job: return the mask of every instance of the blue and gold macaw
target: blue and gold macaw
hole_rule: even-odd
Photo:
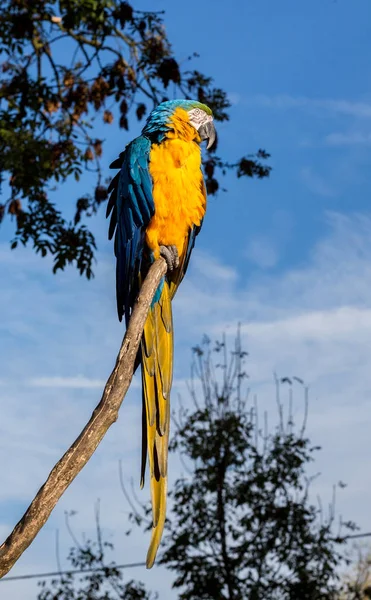
[[[116,259],[116,289],[118,314],[120,321],[124,315],[127,325],[142,282],[152,262],[161,256],[167,261],[168,271],[155,294],[144,328],[138,359],[141,365],[143,398],[143,416],[141,484],[143,488],[147,453],[149,460],[153,526],[151,541],[147,556],[147,567],[152,568],[164,528],[166,509],[167,481],[167,463],[170,416],[170,394],[173,372],[173,329],[171,301],[187,269],[191,253],[206,210],[206,192],[201,166],[201,141],[207,140],[207,148],[211,147],[216,137],[212,113],[209,107],[197,101],[185,100],[174,100],[161,103],[150,115],[140,136],[129,143],[118,159],[112,163],[111,168],[121,168],[112,181],[109,190],[111,194],[107,209],[107,216],[111,214],[109,239],[115,234],[114,244]]]

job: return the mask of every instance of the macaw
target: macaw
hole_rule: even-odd
[[[200,231],[206,208],[206,190],[201,167],[201,141],[207,141],[207,148],[211,147],[216,137],[211,108],[199,102],[190,100],[172,100],[163,102],[150,114],[140,136],[133,140],[110,166],[120,169],[109,186],[110,197],[107,209],[107,216],[111,215],[109,230],[110,240],[115,234],[114,245],[116,260],[116,292],[118,316],[121,322],[123,316],[128,324],[135,300],[151,263],[161,256],[166,260],[168,269],[156,292],[145,324],[137,360],[141,365],[142,387],[142,445],[141,488],[144,484],[147,453],[149,461],[153,527],[146,565],[152,568],[163,532],[166,513],[168,444],[170,419],[170,394],[173,372],[173,327],[171,302],[187,268],[196,237]]]

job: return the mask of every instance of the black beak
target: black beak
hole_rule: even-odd
[[[198,132],[202,141],[208,140],[207,147],[209,150],[215,141],[216,137],[216,132],[215,127],[213,121],[210,120],[199,127]]]

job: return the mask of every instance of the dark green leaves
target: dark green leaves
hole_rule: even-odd
[[[191,393],[196,409],[182,412],[175,418],[176,426],[170,448],[181,455],[186,475],[177,479],[171,495],[172,505],[171,524],[162,546],[161,563],[174,571],[179,600],[208,600],[212,598],[223,600],[335,600],[340,586],[337,579],[337,566],[343,564],[339,546],[345,540],[332,530],[335,526],[333,506],[327,516],[308,499],[308,468],[316,451],[300,427],[295,429],[291,413],[285,421],[280,414],[277,427],[269,432],[257,408],[248,398],[247,389],[242,385],[245,377],[244,362],[246,356],[237,337],[235,349],[229,356],[224,340],[212,349],[209,339],[194,349],[193,381]]]
[[[268,177],[271,171],[271,167],[265,165],[260,161],[268,159],[271,156],[263,150],[260,149],[255,156],[251,156],[242,158],[237,164],[237,177],[247,176],[250,177],[256,177],[260,179]]]
[[[102,541],[100,528],[97,530],[98,541],[85,540],[71,549],[67,558],[70,571],[49,581],[43,580],[39,582],[40,589],[36,600],[156,600],[156,595],[146,591],[144,584],[133,580],[124,580],[124,572],[111,561],[107,563],[107,555],[112,549],[112,543]]]
[[[1,201],[0,220],[9,213],[10,203],[17,197],[22,203],[22,210],[16,219],[16,239],[25,244],[31,242],[40,255],[53,254],[55,271],[73,262],[81,273],[91,277],[95,245],[92,234],[78,224],[93,213],[105,199],[103,171],[106,167],[103,140],[97,140],[94,134],[94,121],[97,117],[105,124],[129,131],[131,119],[143,120],[150,110],[169,94],[191,97],[211,106],[216,120],[228,120],[229,101],[224,90],[214,87],[213,79],[195,70],[181,70],[166,34],[162,12],[136,11],[129,3],[116,0],[34,0],[3,0],[0,9],[0,179],[10,182],[10,194]],[[87,189],[82,195],[87,201],[76,200],[76,212],[73,224],[65,221],[63,207],[55,204],[55,190],[63,197],[63,184],[71,177],[77,182],[85,169],[95,176],[92,189]],[[220,171],[236,168],[238,175],[265,177],[270,171],[259,162],[265,156],[245,158],[232,166],[211,155],[213,172],[206,177],[209,195],[218,192]]]
[[[157,70],[157,76],[161,79],[163,84],[166,89],[171,81],[177,84],[181,84],[181,76],[178,63],[172,58],[164,58],[160,64]]]

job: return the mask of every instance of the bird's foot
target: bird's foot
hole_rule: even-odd
[[[179,257],[176,245],[168,245],[170,246],[160,245],[160,254],[165,260],[167,264],[169,272],[173,270],[179,266]]]

